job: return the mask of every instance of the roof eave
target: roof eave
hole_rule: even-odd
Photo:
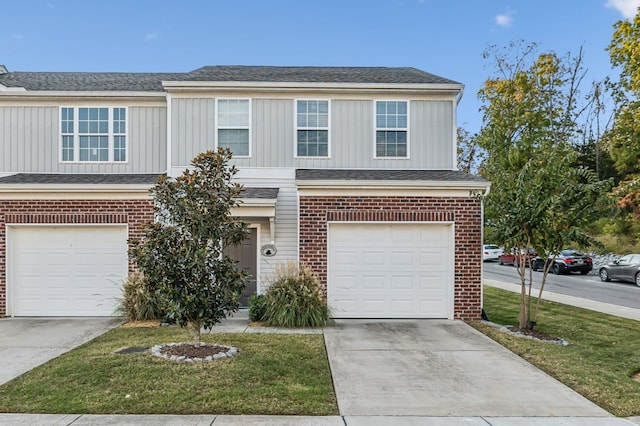
[[[84,99],[88,100],[110,98],[143,100],[144,99],[153,100],[166,99],[166,92],[134,91],[49,91],[5,90],[0,90],[0,99],[5,100],[31,99],[35,100],[44,99]]]
[[[325,180],[319,179],[315,180],[297,179],[295,184],[300,188],[314,188],[318,189],[323,188],[327,189],[332,188],[347,188],[351,189],[364,188],[389,189],[397,188],[410,189],[451,189],[488,190],[490,186],[490,182],[484,181],[445,181],[423,180]]]
[[[162,81],[162,85],[170,92],[192,92],[217,90],[222,91],[236,91],[240,90],[263,91],[271,91],[294,92],[304,90],[331,91],[394,91],[399,93],[406,92],[424,92],[456,94],[463,90],[464,85],[457,83],[351,83],[329,82],[265,82],[243,81]]]
[[[151,184],[97,184],[93,183],[89,184],[65,184],[43,183],[34,184],[12,183],[0,184],[0,193],[20,193],[37,192],[64,193],[103,193],[126,192],[147,192],[155,185]]]

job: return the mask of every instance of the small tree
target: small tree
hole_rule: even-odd
[[[591,103],[594,97],[581,101],[578,88],[584,77],[582,69],[582,51],[576,56],[559,57],[554,53],[536,54],[536,45],[512,45],[508,48],[515,49],[515,57],[510,50],[504,52],[494,48],[485,54],[494,58],[497,75],[487,80],[478,97],[483,101],[484,126],[475,139],[486,155],[480,167],[481,173],[492,182],[491,191],[485,200],[485,215],[491,224],[494,238],[509,248],[525,249],[534,248],[547,262],[535,310],[532,309],[532,273],[526,274],[526,256],[519,259],[521,286],[520,328],[532,328],[535,324],[537,309],[549,269],[559,251],[572,243],[583,246],[592,241],[586,231],[606,203],[606,191],[610,185],[610,181],[599,181],[596,173],[578,165],[575,143],[580,137],[580,117],[586,109],[582,102]]]
[[[223,251],[224,246],[239,244],[247,235],[247,225],[232,218],[229,211],[238,204],[237,198],[242,190],[240,184],[230,182],[238,169],[227,166],[232,154],[228,149],[219,148],[217,152],[209,151],[196,156],[192,162],[192,170],[186,170],[175,180],[162,176],[151,190],[156,218],[155,222],[145,226],[143,241],[133,241],[131,255],[148,280],[154,284],[168,317],[182,327],[189,326],[194,334],[195,345],[199,345],[201,328],[209,329],[239,307],[239,298],[244,285],[244,274],[237,270],[234,260],[230,259]]]

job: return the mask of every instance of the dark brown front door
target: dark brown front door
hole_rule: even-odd
[[[225,253],[238,261],[238,269],[247,273],[248,277],[244,290],[241,296],[240,303],[240,307],[247,307],[249,302],[249,297],[257,292],[256,276],[257,276],[257,228],[250,228],[248,237],[241,243],[237,246],[230,246],[225,249]]]

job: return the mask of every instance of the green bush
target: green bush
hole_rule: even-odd
[[[123,285],[123,297],[118,311],[125,316],[130,321],[159,320],[165,317],[161,307],[161,304],[155,291],[142,274],[137,272],[129,274]]]
[[[252,321],[263,321],[264,319],[266,307],[266,297],[263,295],[252,295],[249,300],[249,319]]]
[[[263,319],[267,325],[285,327],[320,327],[328,324],[331,316],[325,298],[322,293],[318,279],[308,267],[300,266],[292,262],[285,267],[280,266],[276,268],[276,272],[265,294],[266,306]]]

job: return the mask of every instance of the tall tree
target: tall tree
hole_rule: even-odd
[[[532,247],[543,257],[552,256],[570,243],[585,244],[591,240],[584,231],[598,211],[609,183],[599,181],[592,171],[576,166],[577,154],[572,144],[579,133],[578,119],[584,110],[579,97],[579,88],[584,76],[582,68],[582,51],[576,56],[559,57],[554,53],[536,54],[536,44],[512,43],[506,50],[491,48],[484,56],[492,59],[497,74],[487,80],[478,97],[483,101],[483,125],[477,140],[487,155],[481,167],[482,174],[492,182],[491,192],[485,199],[486,220],[492,222],[495,238],[506,247],[514,247],[518,250]],[[524,258],[520,262],[521,292],[520,328],[532,327],[536,320],[537,310],[532,310],[532,274],[527,277]],[[540,299],[551,263],[547,264],[538,298]]]
[[[182,327],[189,326],[194,334],[195,345],[199,345],[201,329],[212,327],[238,308],[240,295],[244,285],[244,274],[237,270],[235,262],[224,253],[223,247],[239,244],[247,235],[247,225],[233,218],[230,213],[231,209],[238,205],[238,196],[242,190],[241,185],[231,182],[237,168],[227,165],[232,155],[228,149],[219,148],[217,152],[211,151],[200,154],[192,160],[192,167],[174,180],[163,176],[152,189],[156,220],[145,227],[143,241],[133,241],[131,253],[147,280],[156,288],[168,316]]]
[[[607,135],[610,145],[611,155],[622,181],[615,192],[619,199],[619,206],[632,212],[631,220],[635,221],[640,218],[640,47],[640,14],[636,14],[633,21],[618,21],[614,26],[614,33],[608,49],[612,65],[620,70],[620,77],[617,82],[609,81],[615,102],[614,126]]]

